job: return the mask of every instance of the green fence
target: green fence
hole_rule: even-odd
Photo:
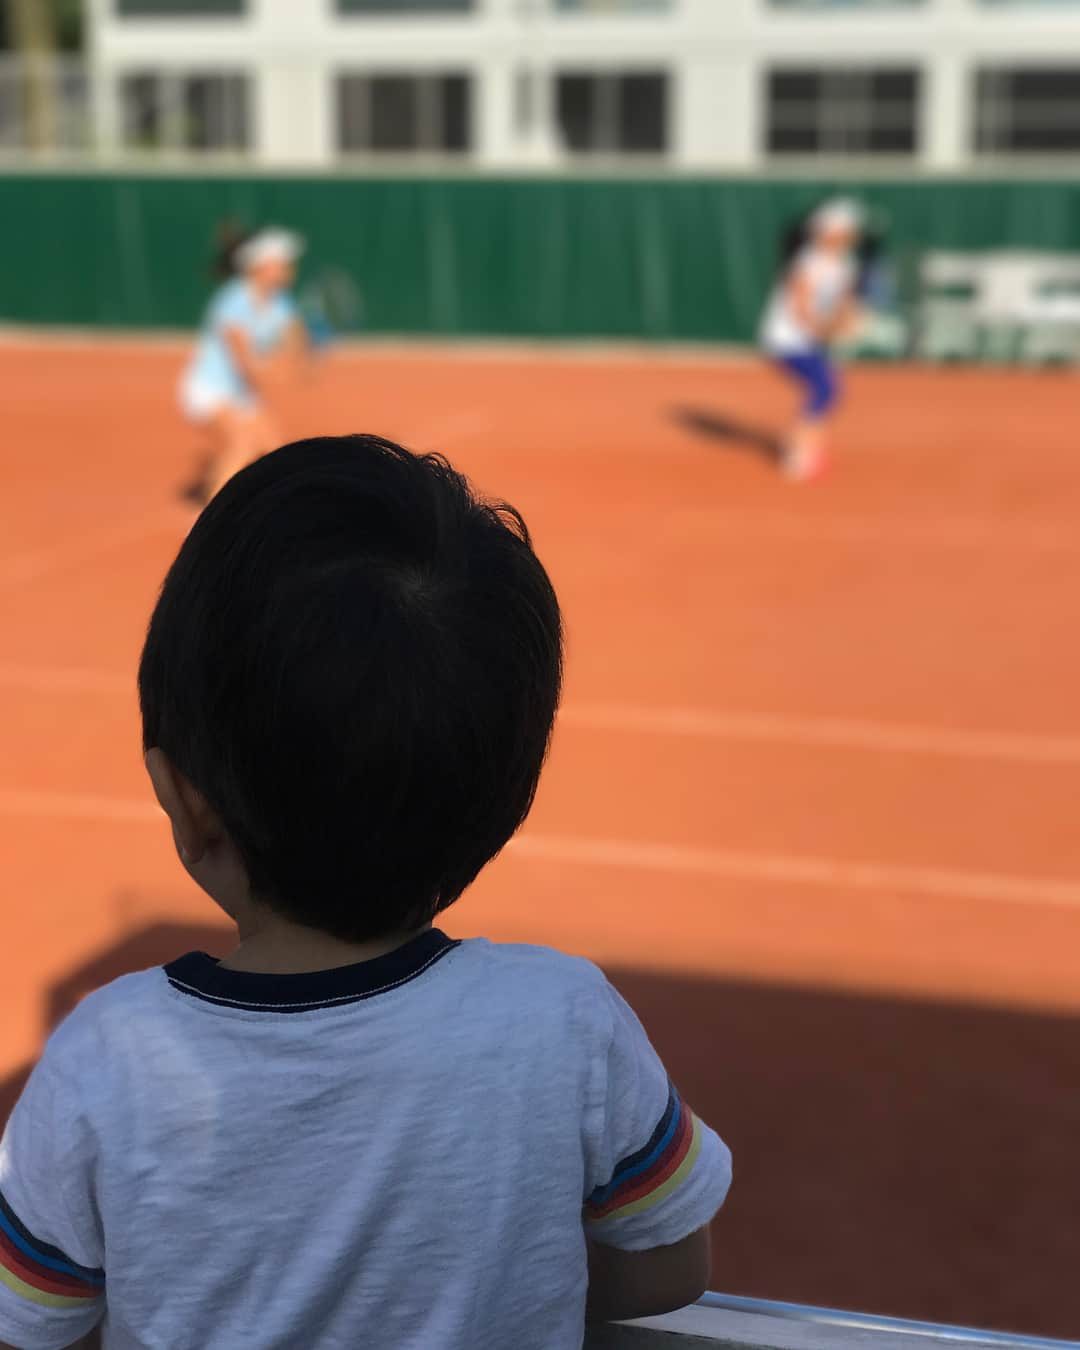
[[[776,260],[779,235],[787,223],[835,187],[825,183],[723,179],[594,180],[475,177],[394,178],[220,177],[24,174],[0,175],[0,321],[124,327],[191,327],[206,300],[214,227],[224,217],[283,223],[307,235],[312,266],[342,267],[352,272],[364,296],[365,326],[376,332],[457,336],[498,335],[745,341],[751,339]],[[1080,182],[934,181],[844,183],[843,187],[887,214],[895,247],[912,254],[928,247],[974,249],[1009,246],[1066,250],[1080,244]]]

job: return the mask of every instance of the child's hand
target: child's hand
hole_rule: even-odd
[[[709,1275],[711,1246],[709,1230],[706,1226],[674,1245],[638,1251],[625,1251],[588,1242],[589,1276],[587,1318],[592,1321],[623,1320],[666,1313],[693,1303],[706,1289]]]

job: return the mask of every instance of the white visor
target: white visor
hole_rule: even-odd
[[[834,231],[858,232],[864,225],[864,211],[858,202],[850,199],[837,199],[826,203],[816,210],[811,219],[813,233],[824,233]]]
[[[276,227],[260,230],[238,248],[236,258],[241,270],[247,271],[269,261],[287,263],[294,263],[304,252],[304,240],[296,233]]]

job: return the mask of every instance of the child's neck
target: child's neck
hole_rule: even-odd
[[[331,969],[376,958],[400,947],[431,925],[363,942],[350,942],[320,931],[305,927],[265,910],[263,906],[253,907],[251,913],[237,914],[239,945],[220,963],[225,969],[268,974],[298,974]]]

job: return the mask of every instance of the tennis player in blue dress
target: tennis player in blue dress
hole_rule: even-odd
[[[207,499],[241,468],[276,446],[279,437],[271,407],[274,391],[297,379],[305,366],[309,347],[308,331],[298,311],[292,292],[297,261],[303,250],[303,241],[290,231],[266,227],[238,245],[233,254],[237,274],[220,287],[209,302],[196,348],[180,380],[179,401],[184,416],[206,434],[211,457],[201,490]]]

